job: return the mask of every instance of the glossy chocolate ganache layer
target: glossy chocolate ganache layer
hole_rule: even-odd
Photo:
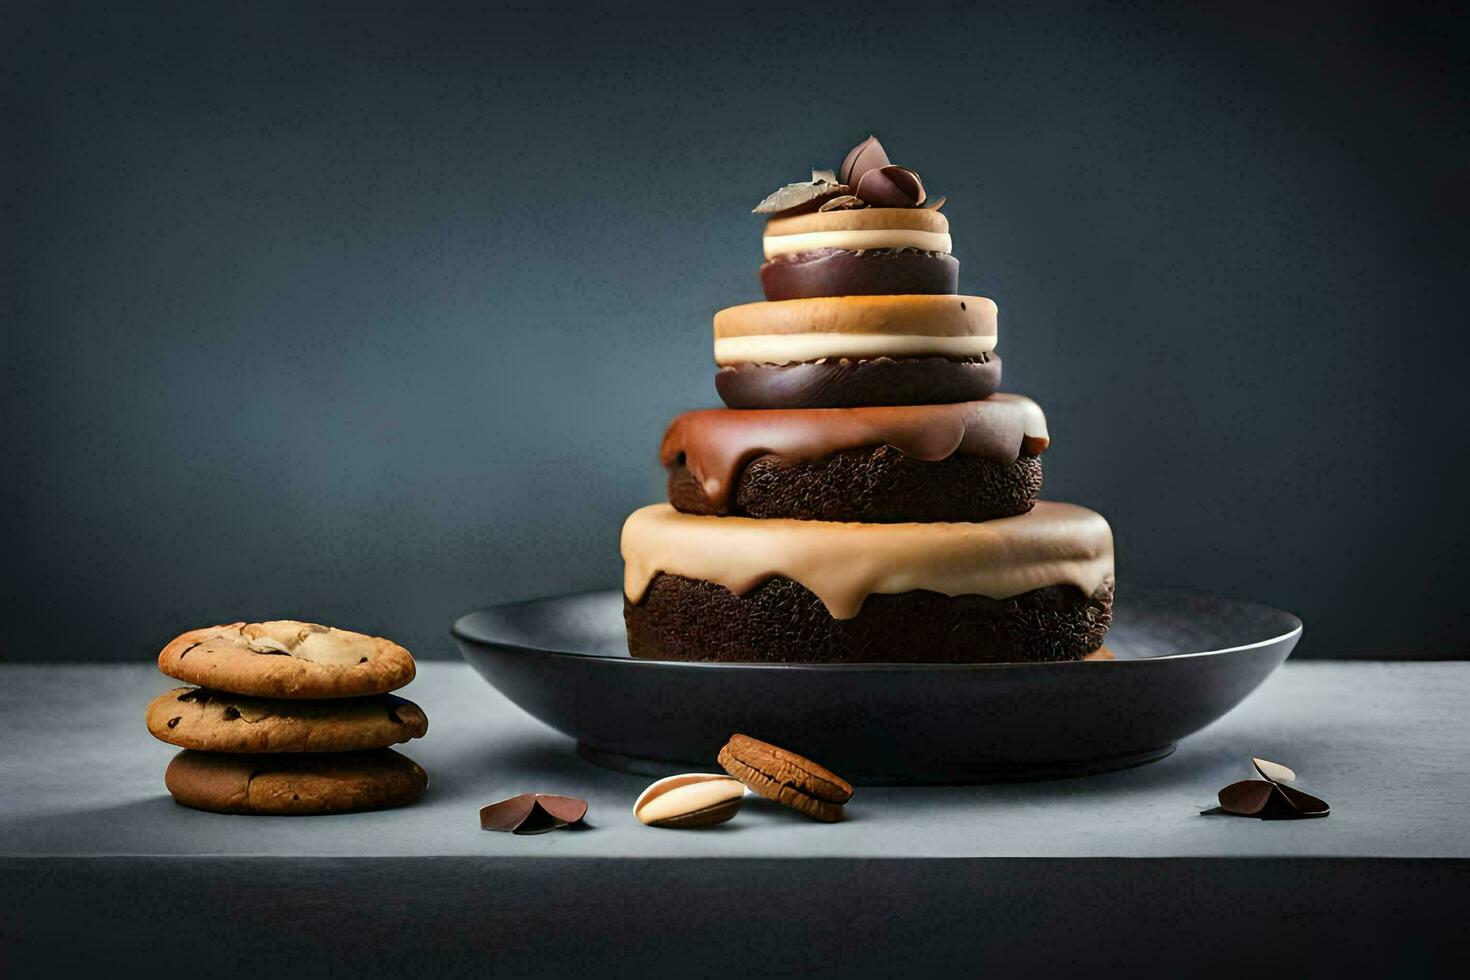
[[[760,270],[760,277],[766,300],[771,301],[833,296],[915,294],[954,294],[958,287],[959,262],[948,254],[910,250],[873,250],[856,252],[828,248],[778,257],[763,264]]]
[[[715,385],[720,398],[728,407],[738,409],[823,408],[950,403],[985,399],[1000,389],[1003,360],[993,352],[964,359],[929,357],[852,359],[840,358],[784,364],[746,364],[723,367],[716,374]]]
[[[1049,443],[1044,415],[1035,403],[1018,395],[997,395],[984,401],[944,405],[760,411],[708,410],[685,413],[671,423],[660,450],[661,461],[669,470],[669,499],[676,509],[687,513],[866,522],[980,521],[1023,513],[1030,509],[1042,482],[1039,455]]]

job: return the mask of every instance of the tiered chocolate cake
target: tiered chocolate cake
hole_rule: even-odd
[[[850,152],[839,171],[814,171],[811,181],[784,186],[755,209],[768,215],[761,280],[767,301],[723,309],[714,317],[716,388],[728,408],[690,412],[675,418],[662,443],[670,503],[641,508],[624,525],[625,615],[632,655],[659,659],[773,662],[1012,662],[1081,659],[1099,648],[1110,622],[1114,583],[1111,529],[1100,515],[1076,505],[1037,501],[1048,434],[1042,410],[1022,395],[998,394],[997,305],[983,297],[960,295],[943,199],[929,203],[917,173],[890,163],[881,145],[871,137]]]

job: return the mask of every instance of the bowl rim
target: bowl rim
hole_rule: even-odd
[[[1215,649],[1118,660],[987,663],[868,662],[858,663],[775,663],[688,661],[637,658],[530,646],[472,634],[466,626],[470,620],[484,614],[516,607],[594,596],[610,596],[622,591],[618,589],[594,589],[499,603],[468,612],[456,618],[451,625],[450,634],[459,643],[479,647],[490,647],[501,652],[531,654],[546,657],[629,665],[630,669],[753,670],[843,672],[976,671],[1014,671],[1018,669],[1076,669],[1083,664],[1089,669],[1138,669],[1137,665],[1244,653],[1297,640],[1303,632],[1305,626],[1297,615],[1260,603],[1192,590],[1173,588],[1139,587],[1128,591],[1162,597],[1203,599],[1243,606],[1253,606],[1284,618],[1294,625],[1285,632],[1260,640]]]

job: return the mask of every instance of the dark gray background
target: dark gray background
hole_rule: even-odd
[[[618,526],[629,509],[662,496],[655,446],[675,411],[714,403],[709,318],[718,307],[758,298],[759,221],[745,212],[775,185],[830,165],[871,129],[949,205],[964,288],[1000,302],[1007,388],[1035,396],[1053,425],[1046,494],[1099,508],[1116,527],[1121,583],[1184,585],[1268,602],[1301,613],[1309,628],[1296,656],[1465,656],[1463,504],[1467,154],[1464,38],[1428,10],[1281,12],[1266,7],[1097,4],[1029,11],[921,4],[482,9],[210,4],[7,5],[0,23],[0,315],[4,316],[0,509],[4,659],[145,659],[180,629],[233,618],[304,617],[393,636],[424,657],[452,656],[448,620],[483,603],[616,584]]]

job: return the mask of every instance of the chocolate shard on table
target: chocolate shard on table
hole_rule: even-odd
[[[1291,787],[1265,780],[1243,780],[1221,789],[1218,795],[1220,809],[1232,815],[1253,816],[1263,819],[1295,819],[1330,815],[1330,806],[1321,799]]]
[[[1257,817],[1261,819],[1295,819],[1326,816],[1330,814],[1330,806],[1323,800],[1289,785],[1298,777],[1290,767],[1258,758],[1251,758],[1255,769],[1264,778],[1240,780],[1223,788],[1218,792],[1219,810],[1232,815]]]
[[[1112,530],[1102,517],[1082,507],[1038,500],[1048,431],[1040,406],[1018,395],[1002,394],[997,304],[961,291],[949,220],[930,200],[918,172],[896,163],[872,136],[850,149],[835,173],[816,172],[808,185],[791,185],[764,202],[762,301],[724,308],[713,317],[715,385],[727,408],[690,412],[673,420],[661,446],[669,504],[643,508],[627,519],[623,533],[625,617],[631,654],[644,658],[775,663],[914,662],[1021,662],[1080,660],[1100,649],[1111,620],[1114,582]]]
[[[587,801],[573,797],[535,793],[525,793],[481,808],[479,813],[481,829],[526,835],[543,833],[581,822],[588,811]]]

